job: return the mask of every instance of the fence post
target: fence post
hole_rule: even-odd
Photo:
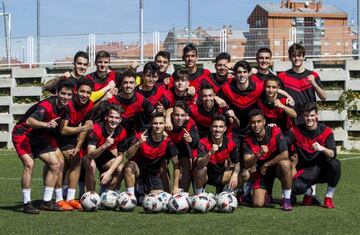
[[[89,52],[90,66],[93,66],[94,64],[96,49],[96,41],[95,34],[89,34],[89,45],[88,43]]]
[[[27,56],[28,58],[29,68],[32,68],[34,56],[34,44],[33,46],[34,40],[32,36],[30,36],[27,38],[27,42],[28,46],[27,44],[28,49]]]

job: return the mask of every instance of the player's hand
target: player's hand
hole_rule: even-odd
[[[57,120],[61,119],[59,118],[61,117],[56,117],[58,118],[55,118],[46,123],[46,128],[56,128],[58,125]]]
[[[178,187],[174,187],[172,191],[173,196],[174,195],[179,193],[180,191]]]
[[[116,87],[116,85],[114,81],[112,80],[107,84],[106,88],[109,90],[110,90]]]
[[[225,101],[226,100],[224,100],[217,96],[214,97],[215,102],[220,106],[218,107],[225,108],[227,105]]]
[[[196,92],[195,87],[191,86],[190,85],[187,89],[187,95],[192,96],[194,96]]]
[[[272,127],[276,127],[278,125],[274,123],[268,123],[267,126]]]
[[[259,71],[255,68],[252,68],[249,75],[250,76],[254,74],[257,74],[258,72]]]
[[[164,126],[165,130],[170,131],[174,130],[173,129],[173,126],[171,120],[166,120],[165,123],[165,128]]]
[[[68,71],[64,73],[63,76],[66,80],[67,79],[71,77],[71,73]]]
[[[118,88],[114,87],[116,88],[113,88],[109,91],[111,95],[112,94],[114,96],[118,95],[118,91],[119,93]]]
[[[164,140],[168,137],[168,133],[164,130],[163,132],[163,136]]]
[[[315,151],[320,151],[321,152],[325,150],[325,147],[321,145],[317,142],[315,142],[315,144],[314,142],[312,146]]]
[[[136,61],[135,61],[130,65],[130,69],[136,70],[140,65],[141,64]]]
[[[72,159],[78,156],[80,151],[81,150],[77,148],[73,148],[75,149],[70,150],[70,156],[69,154],[70,158],[71,159]]]
[[[308,78],[308,82],[312,84],[316,83],[315,82],[315,76],[314,75],[310,75],[306,78]]]
[[[139,141],[141,143],[143,143],[147,141],[148,135],[147,130],[148,132],[147,128],[140,136]]]
[[[211,148],[210,153],[212,154],[216,153],[219,149],[219,146],[217,144],[213,144],[212,146],[212,150]]]
[[[267,153],[268,151],[268,147],[265,145],[261,145],[260,148],[260,150],[258,154],[256,155],[259,157],[263,156],[262,155]]]
[[[290,96],[288,98],[287,96],[286,103],[287,104],[288,104],[292,106],[296,105],[295,104],[295,103],[294,99]]]
[[[243,170],[240,172],[240,175],[243,181],[248,181],[250,177],[250,173],[249,170],[245,169],[241,169]]]
[[[233,190],[236,188],[237,188],[238,182],[238,173],[234,172],[233,173],[230,180],[229,184],[229,188]]]
[[[156,110],[159,112],[163,113],[165,109],[164,108],[164,107],[159,100],[156,105]]]
[[[275,99],[274,102],[274,106],[280,108],[284,108],[285,107],[283,103],[282,105],[282,103],[279,99]]]
[[[263,175],[265,175],[267,170],[267,166],[265,162],[261,167],[260,169],[260,173]]]
[[[184,136],[183,136],[185,141],[188,143],[191,143],[192,142],[192,138],[189,132],[184,128],[183,127],[184,132]]]
[[[114,133],[113,131],[106,139],[105,144],[106,148],[107,148],[114,144],[114,139],[112,137]]]
[[[100,177],[100,183],[103,185],[105,185],[109,183],[112,178],[112,175],[110,174],[106,171],[107,172],[102,173]]]

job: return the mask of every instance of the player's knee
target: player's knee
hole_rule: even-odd
[[[329,161],[328,164],[331,169],[331,170],[335,172],[340,170],[341,166],[341,162],[337,159],[333,159]]]
[[[135,170],[132,168],[135,168],[131,165],[129,165],[125,167],[124,171],[124,175],[128,177],[133,175],[135,174]]]
[[[301,180],[297,179],[298,180],[294,180],[293,183],[292,192],[296,195],[304,194],[306,192],[307,188],[306,186]]]
[[[62,167],[60,163],[60,161],[54,161],[50,163],[49,166],[50,170],[55,173],[61,172],[59,171],[63,168]]]
[[[256,207],[260,208],[264,206],[265,202],[265,200],[263,199],[261,199],[257,197],[256,197],[254,198],[253,199],[253,206]]]
[[[24,162],[24,171],[32,171],[34,167],[35,163],[34,165],[34,161],[28,161]]]
[[[287,159],[285,160],[283,160],[279,162],[279,166],[282,171],[285,172],[290,171],[291,167],[291,162]]]

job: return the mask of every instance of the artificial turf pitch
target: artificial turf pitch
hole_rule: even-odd
[[[342,177],[334,197],[335,209],[326,209],[319,206],[304,207],[297,203],[292,212],[283,212],[278,205],[270,208],[253,208],[246,206],[240,206],[233,214],[223,214],[215,212],[204,214],[198,214],[190,213],[181,215],[175,214],[145,214],[142,208],[138,207],[132,212],[108,211],[86,212],[77,211],[67,212],[47,212],[43,211],[38,215],[27,215],[22,212],[22,200],[20,182],[20,176],[22,169],[22,164],[13,151],[0,151],[0,234],[141,234],[269,234],[360,234],[360,189],[359,185],[360,175],[360,154],[340,155],[338,159],[342,159]],[[36,160],[36,169],[33,176],[32,199],[36,204],[42,197],[42,185],[41,174],[43,164],[40,160]],[[325,192],[325,185],[317,185],[317,194],[322,200]],[[277,180],[273,194],[276,199],[280,194],[279,182]],[[298,202],[302,200],[298,195]]]

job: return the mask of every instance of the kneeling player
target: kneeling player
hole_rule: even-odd
[[[101,176],[100,175],[102,190],[106,189],[117,190],[121,182],[121,173],[123,165],[122,162],[124,153],[126,150],[126,138],[127,134],[125,128],[120,125],[123,110],[121,106],[113,105],[109,105],[103,122],[93,124],[93,128],[88,137],[88,145],[87,149],[88,153],[85,157],[86,173],[86,186],[88,191],[95,191],[95,172],[97,167],[100,172]]]
[[[55,139],[51,131],[58,127],[58,120],[66,111],[66,107],[72,96],[72,90],[74,86],[71,82],[64,80],[59,83],[57,92],[57,96],[52,96],[34,105],[25,113],[23,117],[16,125],[13,130],[12,135],[13,143],[18,155],[24,166],[24,168],[21,179],[24,204],[24,213],[38,214],[39,210],[33,207],[31,203],[31,186],[32,174],[34,166],[34,158],[38,157],[48,166],[49,170],[45,175],[44,184],[45,184],[43,201],[41,205],[41,209],[57,211],[63,211],[63,209],[51,201],[58,174],[62,170],[58,159],[55,152],[57,147]]]
[[[332,130],[328,127],[318,122],[318,115],[316,103],[309,103],[304,106],[303,111],[304,124],[299,125],[292,128],[288,136],[288,140],[290,144],[294,144],[298,156],[297,173],[293,180],[293,192],[295,195],[300,194],[305,194],[303,202],[304,205],[312,205],[312,191],[311,186],[318,183],[327,183],[328,187],[324,201],[324,208],[335,208],[332,199],[335,189],[341,177],[341,166],[340,161],[336,159],[336,146]]]
[[[291,165],[288,156],[288,151],[286,142],[280,129],[281,128],[265,126],[265,119],[263,113],[258,109],[250,110],[249,119],[251,133],[244,138],[243,151],[244,149],[244,163],[246,168],[256,167],[256,171],[254,177],[253,196],[253,204],[257,207],[263,207],[268,197],[269,192],[271,192],[274,180],[277,175],[280,179],[282,184],[282,209],[287,210],[292,210],[291,201],[290,203],[292,178],[291,171]]]
[[[136,180],[143,181],[146,193],[159,193],[163,191],[164,187],[161,178],[160,172],[163,161],[170,159],[173,164],[174,173],[173,178],[173,186],[172,193],[179,193],[179,183],[180,173],[178,157],[178,151],[171,139],[164,136],[165,118],[162,113],[153,113],[153,116],[151,122],[151,128],[141,133],[133,140],[133,144],[129,149],[126,156],[129,160],[124,169],[124,178],[126,186],[128,192],[134,194],[135,190],[134,188]]]
[[[225,136],[226,129],[226,117],[217,113],[214,117],[210,127],[211,135],[201,139],[199,144],[198,155],[195,156],[193,172],[195,184],[195,194],[201,194],[206,183],[217,187],[217,193],[223,190],[224,186],[228,184],[229,188],[233,190],[233,189],[237,188],[239,181],[240,164],[238,151],[236,145],[232,139]]]

